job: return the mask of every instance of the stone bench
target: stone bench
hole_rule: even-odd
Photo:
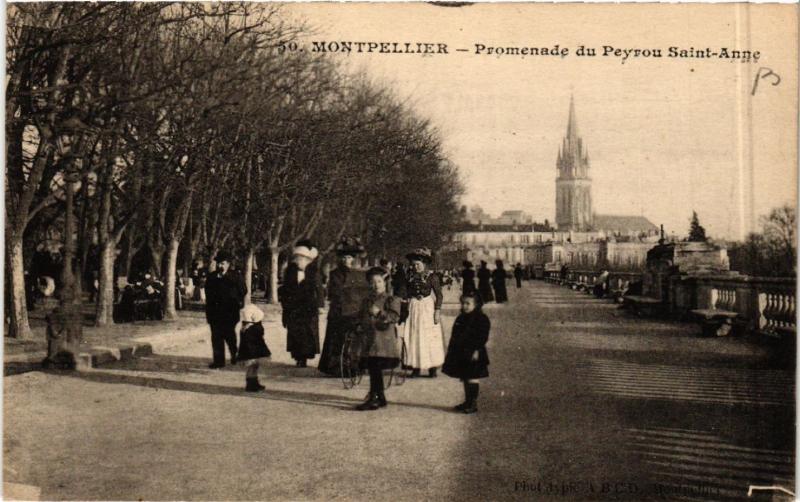
[[[718,336],[726,336],[730,334],[734,320],[739,317],[738,313],[732,311],[715,309],[696,309],[690,311],[691,316],[700,322],[702,329],[702,334],[709,337]]]
[[[623,307],[630,309],[639,316],[651,316],[660,314],[665,305],[665,303],[658,299],[646,296],[634,295],[627,295],[622,298]]]

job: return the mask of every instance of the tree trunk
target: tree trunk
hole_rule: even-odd
[[[130,281],[130,275],[132,262],[134,251],[134,239],[135,227],[132,227],[125,235],[124,253],[123,272],[124,276]]]
[[[8,263],[10,275],[12,307],[8,314],[10,320],[9,327],[8,336],[19,339],[28,339],[32,338],[32,332],[30,328],[26,300],[26,290],[24,273],[23,244],[21,239],[16,239],[7,243]]]
[[[179,317],[176,310],[175,299],[175,294],[177,283],[177,260],[180,243],[180,239],[174,238],[169,241],[167,252],[167,256],[165,286],[165,301],[164,318],[167,320],[177,320]]]
[[[245,296],[244,303],[246,305],[251,303],[252,301],[253,283],[252,285],[253,266],[255,258],[255,252],[251,247],[248,252],[247,257],[245,261],[244,274],[244,279],[247,292]]]
[[[99,279],[98,295],[96,307],[96,315],[95,326],[103,326],[113,324],[114,286],[115,243],[112,240],[105,243],[101,249]]]
[[[278,293],[279,265],[279,258],[280,248],[277,246],[270,246],[270,280],[269,303],[272,304],[276,304],[279,302]]]
[[[154,276],[159,279],[163,279],[163,259],[164,249],[162,245],[150,247],[151,258],[152,262],[152,272]]]

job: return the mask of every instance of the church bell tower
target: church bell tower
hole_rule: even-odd
[[[566,135],[559,150],[557,161],[558,176],[556,182],[556,223],[559,231],[587,231],[591,229],[592,222],[591,178],[589,176],[589,163],[588,152],[584,147],[582,140],[578,135],[574,104],[574,100],[571,96]]]

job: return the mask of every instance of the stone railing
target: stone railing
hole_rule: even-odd
[[[777,337],[796,334],[796,280],[792,278],[772,278],[737,275],[711,275],[694,277],[682,276],[673,276],[671,280],[669,299],[665,306],[673,316],[686,319],[689,312],[695,308],[737,313],[735,324],[742,330]],[[591,292],[593,284],[601,272],[588,270],[569,270],[564,279],[558,271],[547,271],[544,275],[545,281],[566,286],[572,289]],[[642,274],[631,272],[609,272],[609,294],[624,293],[632,282],[641,280]]]
[[[699,277],[695,280],[696,294],[696,308],[735,312],[738,321],[745,329],[772,336],[779,336],[796,333],[796,281],[792,278],[772,278],[741,276],[726,277],[722,276],[712,276],[710,277]]]

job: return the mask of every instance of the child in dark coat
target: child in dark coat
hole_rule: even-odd
[[[252,304],[248,304],[241,312],[241,321],[240,342],[237,355],[240,363],[246,367],[246,384],[245,391],[256,392],[266,389],[259,383],[258,376],[259,363],[265,358],[271,357],[271,353],[264,340],[265,334],[262,323],[264,317],[263,310]]]
[[[370,384],[370,391],[365,401],[355,408],[360,411],[374,410],[387,406],[386,398],[384,393],[383,370],[398,367],[401,355],[401,347],[395,326],[400,316],[401,302],[400,298],[388,294],[386,286],[386,271],[378,266],[367,271],[366,278],[369,283],[371,291],[368,297],[363,300],[359,316],[359,333],[362,352],[361,356],[369,372]]]
[[[452,330],[452,334],[442,370],[446,375],[463,380],[465,395],[465,401],[453,409],[468,414],[477,412],[477,399],[479,391],[479,379],[488,377],[488,370],[489,360],[486,348],[491,325],[489,318],[481,310],[480,294],[473,292],[461,295],[461,314],[456,318]]]

